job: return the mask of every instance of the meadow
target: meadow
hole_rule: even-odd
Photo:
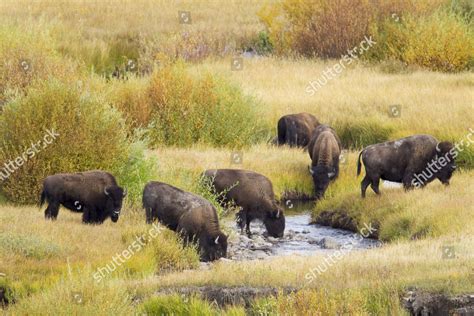
[[[45,129],[56,129],[59,138],[13,172],[0,185],[0,305],[4,313],[12,315],[101,315],[105,314],[190,315],[406,315],[403,303],[408,291],[451,296],[474,293],[474,196],[474,145],[467,140],[474,119],[474,31],[465,1],[382,1],[386,7],[367,17],[360,9],[370,2],[363,1],[351,11],[321,5],[326,1],[227,1],[225,6],[218,1],[93,1],[4,1],[0,5],[0,163],[20,157],[32,142],[42,139]],[[279,257],[253,261],[219,261],[203,267],[194,248],[184,248],[176,234],[159,226],[157,236],[152,236],[140,203],[143,186],[149,180],[162,181],[215,200],[199,184],[199,175],[207,168],[242,168],[262,173],[272,181],[277,198],[283,202],[313,195],[314,189],[307,167],[311,163],[307,150],[272,145],[278,119],[285,114],[307,112],[335,128],[345,148],[340,176],[329,188],[324,199],[315,203],[311,213],[313,222],[358,232],[364,225],[372,224],[383,247],[347,253],[324,273],[312,279],[310,273],[326,259],[324,255]],[[458,167],[448,188],[435,181],[423,189],[410,191],[382,186],[380,198],[369,189],[367,199],[360,199],[360,177],[355,176],[358,152],[367,145],[415,134],[430,134],[441,140],[465,144],[457,160]],[[119,221],[95,226],[83,225],[78,215],[61,208],[57,222],[45,221],[43,211],[37,206],[42,178],[50,174],[100,168],[115,173],[120,184],[130,189]],[[199,286],[298,289],[296,293],[259,299],[247,305],[220,307],[197,296],[157,295],[160,290]],[[356,26],[371,33],[379,43],[311,96],[305,88],[340,60],[327,47],[340,48],[361,41],[355,31],[322,43],[314,31],[342,33],[351,30],[346,21],[364,21]],[[133,256],[97,282],[93,275],[142,235],[145,243]],[[302,23],[308,16],[313,21],[328,21],[328,30]],[[292,28],[276,24],[284,11]],[[403,24],[393,24],[392,11],[400,17]],[[402,39],[406,50],[395,47]],[[440,36],[427,36],[428,29]],[[305,9],[314,7],[314,15]]]

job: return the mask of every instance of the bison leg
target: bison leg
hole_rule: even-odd
[[[148,224],[152,224],[153,220],[152,214],[153,212],[152,208],[146,208],[146,223]]]
[[[57,218],[59,210],[60,204],[56,202],[52,202],[48,204],[48,206],[45,211],[45,218],[54,220]]]
[[[246,214],[241,209],[236,215],[237,226],[241,229],[241,234],[243,234],[244,226],[245,228],[246,218]]]
[[[250,225],[251,219],[248,215],[246,218],[246,232],[249,237],[251,236]]]
[[[84,208],[82,220],[83,223],[90,224],[99,223],[96,212],[92,210],[89,208]]]
[[[409,190],[413,188],[412,182],[413,178],[413,172],[406,172],[404,176],[403,177],[402,181],[405,191]]]
[[[375,177],[377,178],[372,178],[371,185],[371,187],[376,194],[379,195],[380,195],[379,185],[380,179],[379,177]]]
[[[371,180],[369,179],[367,175],[366,175],[361,183],[361,194],[362,198],[365,198],[366,194],[367,187],[371,184]]]

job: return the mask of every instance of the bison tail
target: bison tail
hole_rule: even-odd
[[[42,190],[40,197],[40,202],[39,206],[40,208],[42,207],[44,203],[46,198],[46,194],[44,190]]]
[[[363,149],[359,154],[357,164],[357,176],[359,176],[361,172],[361,158],[363,151]]]

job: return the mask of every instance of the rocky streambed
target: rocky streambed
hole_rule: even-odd
[[[311,203],[298,203],[297,205],[293,205],[291,210],[285,213],[286,220],[285,235],[281,238],[274,238],[266,235],[265,229],[262,223],[258,222],[252,222],[251,227],[252,234],[250,238],[245,234],[241,234],[235,223],[232,219],[227,219],[223,223],[227,228],[230,233],[228,252],[228,259],[235,260],[248,260],[265,259],[277,256],[307,256],[317,254],[327,254],[335,251],[339,249],[348,249],[352,250],[373,248],[379,246],[380,243],[376,240],[365,238],[358,234],[344,230],[318,225],[310,224],[311,219],[310,215]]]

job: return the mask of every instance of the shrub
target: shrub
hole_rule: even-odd
[[[272,43],[280,53],[290,50],[298,54],[310,57],[339,57],[347,52],[347,49],[356,46],[368,33],[370,14],[369,2],[365,0],[336,0],[330,1],[326,0],[316,1],[287,0],[273,5],[273,9],[263,8],[259,16],[269,29]]]
[[[380,45],[368,53],[367,57],[374,60],[395,59],[410,65],[416,65],[428,68],[432,70],[450,72],[468,69],[471,65],[474,58],[474,39],[473,32],[463,17],[447,10],[443,9],[435,12],[428,16],[419,17],[412,15],[404,16],[403,20],[399,22],[388,19],[380,24],[378,32],[375,36],[376,40]]]
[[[347,54],[347,50],[358,45],[365,36],[373,35],[377,44],[363,55],[370,60],[397,60],[410,65],[417,65],[437,71],[459,71],[469,69],[474,64],[474,39],[472,27],[472,6],[463,0],[450,1],[446,0],[385,0],[381,1],[355,0],[285,0],[265,6],[259,13],[260,18],[267,27],[271,44],[275,47],[275,53],[284,55],[293,54],[311,57],[336,58]]]
[[[160,144],[186,146],[197,142],[219,146],[225,146],[240,147],[254,143],[264,136],[265,129],[257,115],[257,103],[252,98],[244,96],[240,89],[221,78],[216,78],[208,74],[200,76],[194,76],[187,70],[182,62],[164,66],[152,76],[148,92],[152,106],[152,117],[150,127],[150,140],[155,147]]]
[[[132,205],[141,207],[142,201],[142,195],[144,186],[150,181],[156,178],[157,172],[157,159],[154,157],[146,157],[145,152],[147,149],[147,139],[140,139],[142,132],[136,130],[131,141],[129,154],[127,159],[120,169],[118,169],[116,174],[119,184],[127,189],[127,201]]]
[[[380,123],[373,120],[364,120],[366,121],[352,122],[335,122],[334,126],[340,138],[344,148],[358,149],[373,144],[388,141],[394,129],[394,128],[389,125]]]
[[[53,76],[62,81],[70,81],[74,80],[78,72],[78,67],[68,59],[60,56],[54,49],[54,41],[49,35],[47,31],[41,32],[35,32],[11,26],[5,26],[0,29],[0,66],[0,104],[5,102],[13,96],[19,93],[24,93],[30,84],[37,80],[44,80]]]
[[[137,128],[146,128],[150,122],[151,116],[151,104],[147,94],[147,86],[145,80],[133,77],[126,81],[118,80],[113,80],[109,82],[108,98],[113,106],[122,112],[127,124],[129,134],[132,134],[133,130]]]
[[[28,91],[28,95],[7,104],[0,118],[0,134],[3,140],[0,146],[0,161],[2,166],[12,160],[23,157],[23,164],[17,163],[17,167],[2,183],[2,189],[6,196],[12,201],[20,203],[30,203],[38,201],[41,183],[46,176],[61,172],[74,172],[95,169],[107,170],[113,173],[125,167],[130,150],[130,145],[126,138],[123,120],[119,112],[110,107],[100,98],[85,94],[81,95],[77,89],[56,80],[50,80],[32,87]],[[57,134],[56,139],[46,138],[47,130]],[[38,144],[42,144],[42,148],[37,148]],[[37,145],[33,151],[33,144]]]

